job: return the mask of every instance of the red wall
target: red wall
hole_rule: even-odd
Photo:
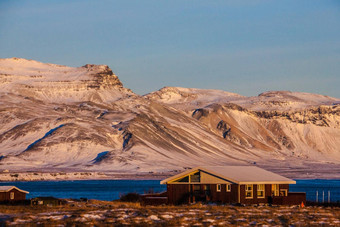
[[[264,198],[257,198],[257,184],[253,185],[253,198],[249,199],[245,199],[245,185],[232,184],[230,193],[226,191],[226,184],[221,184],[221,190],[219,193],[217,190],[217,184],[206,184],[210,190],[208,197],[204,191],[204,187],[203,183],[200,187],[200,191],[195,192],[203,196],[207,202],[228,203],[235,203],[250,204],[269,203],[272,195],[271,188],[272,190],[272,184],[265,184],[265,194]],[[188,203],[198,201],[198,196],[196,197],[193,189],[194,187],[193,185],[185,184],[168,184],[167,187],[168,204],[175,204]],[[281,184],[278,189],[286,189],[289,191],[289,184]],[[240,200],[239,202],[238,187],[240,187]],[[286,196],[285,200],[290,201]]]
[[[21,192],[14,188],[9,191],[7,192],[0,192],[0,201],[15,201],[25,200],[26,198],[26,193]],[[12,200],[10,198],[10,193],[13,192],[14,192],[14,199]]]

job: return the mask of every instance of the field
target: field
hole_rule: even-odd
[[[67,204],[56,207],[30,206],[0,206],[0,225],[10,226],[19,225],[62,226],[110,226],[114,225],[123,226],[223,226],[278,226],[318,226],[322,225],[329,226],[340,226],[340,207],[329,207],[307,206],[303,208],[296,206],[239,206],[205,205],[201,204],[177,206],[142,206],[138,203],[116,202],[109,202],[93,200],[86,202],[68,200]]]

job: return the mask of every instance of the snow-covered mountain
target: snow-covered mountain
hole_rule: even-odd
[[[246,97],[225,91],[167,87],[143,96],[136,95],[130,90],[125,88],[107,65],[86,65],[78,68],[42,63],[31,60],[13,58],[0,60],[0,169],[8,169],[12,171],[60,170],[67,171],[104,171],[122,173],[165,172],[205,164],[210,165],[239,164],[255,164],[274,170],[278,168],[287,171],[299,169],[306,174],[320,165],[325,174],[331,173],[333,168],[340,165],[340,99],[314,94],[284,91],[265,92],[255,97]]]
[[[91,101],[107,103],[115,101],[122,98],[135,95],[131,90],[124,88],[122,84],[117,77],[107,65],[94,65],[88,64],[84,66],[76,68],[52,64],[46,64],[32,60],[15,58],[9,59],[0,59],[0,72],[1,76],[0,85],[1,92],[11,93],[22,96],[32,98],[46,102],[61,103],[65,103],[81,101]]]

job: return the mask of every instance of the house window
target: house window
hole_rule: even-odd
[[[192,175],[190,175],[190,182],[200,182],[200,172],[198,172]]]
[[[279,196],[279,184],[273,184],[272,187],[272,196]]]
[[[194,185],[193,187],[194,191],[200,191],[200,185]]]
[[[10,199],[13,200],[15,195],[14,192],[10,192]]]
[[[189,176],[185,176],[185,177],[179,179],[174,182],[189,182]]]
[[[246,198],[253,198],[253,186],[251,183],[250,185],[246,185],[245,194],[246,192]]]
[[[217,192],[221,192],[221,184],[217,184]]]
[[[207,186],[209,185],[204,185],[203,188],[204,191],[209,191],[211,189]]]
[[[264,184],[260,184],[258,185],[257,186],[257,197],[260,198],[265,198],[265,185]]]
[[[280,196],[287,196],[288,192],[288,190],[286,189],[280,189]]]
[[[231,184],[227,184],[226,187],[226,191],[229,192],[231,191]]]

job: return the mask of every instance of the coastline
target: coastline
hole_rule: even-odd
[[[153,174],[147,173],[125,174],[123,173],[119,174],[115,173],[95,172],[13,172],[9,173],[0,173],[0,182],[7,182],[30,181],[65,181],[88,180],[161,180],[171,175],[167,174]]]
[[[20,172],[0,173],[0,182],[11,182],[38,181],[66,181],[89,180],[161,180],[166,178],[172,176],[172,174],[159,173],[125,173],[91,172],[83,172],[77,171],[79,172]],[[295,180],[315,180],[319,179],[324,180],[340,180],[340,175],[334,172],[327,174],[309,174],[307,173],[298,175],[294,172],[285,172],[285,176]]]

